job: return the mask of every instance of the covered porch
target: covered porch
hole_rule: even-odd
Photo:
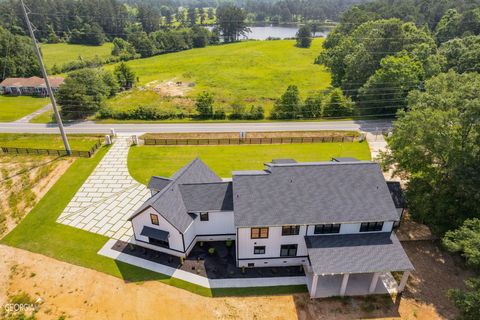
[[[394,233],[371,233],[367,234],[309,236],[305,238],[309,255],[310,265],[306,267],[307,284],[311,298],[316,298],[338,296],[352,296],[374,294],[389,294],[403,291],[413,266],[409,260]],[[403,273],[400,283],[397,283],[391,274],[390,271],[402,271]]]

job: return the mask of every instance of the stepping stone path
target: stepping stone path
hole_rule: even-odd
[[[115,140],[113,145],[75,195],[58,219],[57,222],[106,236],[117,240],[128,241],[133,234],[131,223],[127,220],[140,205],[150,197],[150,192],[146,186],[135,181],[129,174],[127,164],[128,151],[131,144],[131,136],[118,136]]]

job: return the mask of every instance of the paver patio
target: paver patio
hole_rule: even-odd
[[[150,197],[150,191],[143,185],[134,180],[129,174],[127,164],[128,149],[131,143],[131,136],[118,136],[115,140],[114,144],[82,186],[56,221],[60,223],[120,240],[127,241],[133,234],[130,223],[127,219],[144,201]]]

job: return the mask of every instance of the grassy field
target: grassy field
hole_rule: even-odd
[[[59,67],[73,60],[77,60],[81,57],[83,59],[91,59],[97,56],[102,59],[110,57],[113,47],[113,43],[106,43],[101,46],[92,46],[61,43],[56,44],[42,44],[41,49],[47,68],[51,68],[55,64]]]
[[[212,290],[160,274],[101,256],[96,254],[110,238],[79,229],[56,223],[57,218],[83,183],[95,168],[107,151],[108,147],[102,147],[93,158],[78,158],[65,173],[18,226],[2,239],[0,243],[38,253],[63,261],[95,270],[121,278],[127,281],[139,282],[140,281],[155,280],[205,296],[255,295],[270,294],[305,292],[307,287],[303,285],[297,286],[262,287],[244,289],[228,288]]]
[[[29,148],[48,149],[64,149],[63,142],[61,136],[57,134],[20,134],[0,133],[0,147],[7,147]],[[70,134],[68,137],[70,146],[72,150],[89,151],[98,140],[100,136],[90,135],[80,135]]]
[[[148,146],[132,147],[129,152],[128,163],[130,174],[141,183],[146,184],[152,175],[157,175],[169,177],[179,169],[196,157],[200,157],[203,161],[221,177],[230,177],[233,170],[250,170],[263,169],[263,164],[277,158],[293,158],[299,161],[312,161],[329,160],[333,157],[354,157],[364,160],[371,160],[367,142],[354,142],[352,143],[326,143],[304,144],[263,145],[199,146]]]
[[[35,111],[48,104],[49,102],[47,98],[41,98],[26,96],[8,96],[0,95],[0,122],[8,122],[17,120]]]
[[[147,86],[121,95],[109,101],[109,105],[118,109],[126,109],[145,104],[161,105],[165,108],[189,108],[182,105],[186,102],[175,99],[159,99],[157,93],[153,94],[153,87],[164,85],[167,81],[190,83],[196,84],[193,88],[185,87],[185,96],[192,97],[202,91],[208,91],[214,93],[217,104],[228,107],[232,103],[238,100],[242,101],[247,105],[262,105],[268,110],[273,104],[273,100],[279,97],[285,90],[290,83],[298,86],[303,97],[312,91],[324,89],[330,85],[330,75],[323,66],[313,64],[321,49],[323,39],[315,39],[309,49],[296,48],[293,40],[265,41],[249,41],[190,50],[126,62],[139,77],[139,87]],[[112,65],[105,68],[113,69]]]

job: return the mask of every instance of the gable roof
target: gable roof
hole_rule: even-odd
[[[157,176],[152,176],[151,179],[150,179],[147,187],[151,190],[160,191],[165,188],[168,184],[170,184],[172,180],[171,179]]]
[[[232,181],[228,182],[205,183],[195,184],[185,184],[179,185],[180,190],[185,205],[188,212],[215,211],[233,211]]]
[[[388,188],[378,164],[370,161],[359,161],[357,162],[327,162],[279,164],[269,163],[267,168],[262,174],[234,172],[233,179],[233,196],[236,227],[267,226],[276,226],[294,224],[342,223],[351,222],[374,221],[398,221],[398,215],[391,197]]]
[[[170,223],[181,232],[184,232],[195,218],[189,215],[180,191],[179,185],[184,184],[191,183],[222,182],[221,178],[219,177],[198,158],[196,158],[178,171],[171,177],[172,181],[159,192],[147,200],[129,219],[130,221],[146,209],[151,207],[166,219]]]

